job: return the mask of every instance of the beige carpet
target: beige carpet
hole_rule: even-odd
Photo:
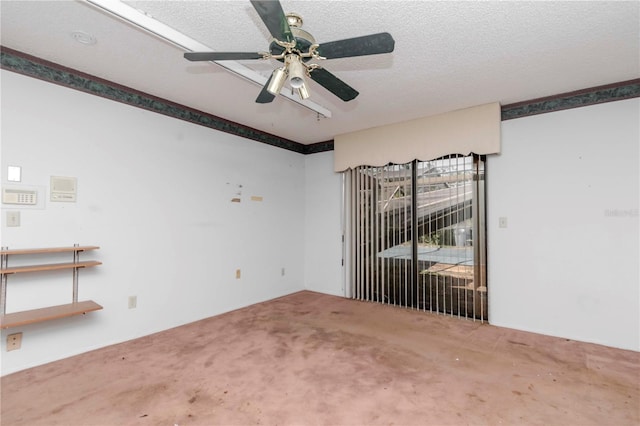
[[[499,328],[470,321],[330,296],[305,291],[160,333],[2,377],[1,425],[452,425],[640,425],[640,353]]]

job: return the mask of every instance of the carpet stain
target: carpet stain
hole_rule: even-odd
[[[161,383],[157,383],[126,390],[118,393],[111,398],[113,405],[136,406],[143,405],[151,401],[159,395],[167,391],[169,387],[166,383],[162,382]]]

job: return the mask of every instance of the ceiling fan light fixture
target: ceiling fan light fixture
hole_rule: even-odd
[[[298,94],[302,100],[308,99],[310,96],[310,94],[307,86],[304,82],[298,89]]]
[[[298,89],[304,85],[305,81],[304,77],[305,75],[305,69],[298,55],[293,54],[287,56],[288,70],[289,78],[289,82],[292,88]]]
[[[279,68],[274,70],[272,74],[271,79],[267,87],[268,92],[274,95],[278,95],[280,92],[287,78],[287,74],[284,68]]]
[[[290,79],[290,85],[295,89],[299,89],[304,85],[304,81],[303,77],[297,76],[291,76]]]

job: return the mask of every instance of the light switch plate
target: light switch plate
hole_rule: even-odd
[[[20,212],[18,211],[8,211],[6,214],[6,226],[9,227],[19,227],[20,225]]]

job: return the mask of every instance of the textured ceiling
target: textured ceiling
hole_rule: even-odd
[[[185,51],[82,1],[1,1],[1,45],[47,60],[303,144],[329,140],[339,134],[496,101],[508,104],[640,77],[640,2],[442,2],[420,1],[280,1],[285,12],[296,12],[304,17],[304,27],[320,43],[386,31],[391,33],[396,43],[394,53],[373,56],[328,60],[321,64],[361,93],[351,102],[344,103],[314,82],[310,82],[311,100],[331,111],[332,118],[319,118],[317,114],[280,96],[271,104],[255,104],[260,86],[239,77],[214,64],[188,62],[181,56]],[[125,2],[217,51],[267,51],[270,35],[248,0],[226,1],[131,1]],[[266,76],[280,63],[272,60],[254,60],[241,63]],[[78,29],[96,36],[97,44],[88,46],[75,42],[69,33]]]

